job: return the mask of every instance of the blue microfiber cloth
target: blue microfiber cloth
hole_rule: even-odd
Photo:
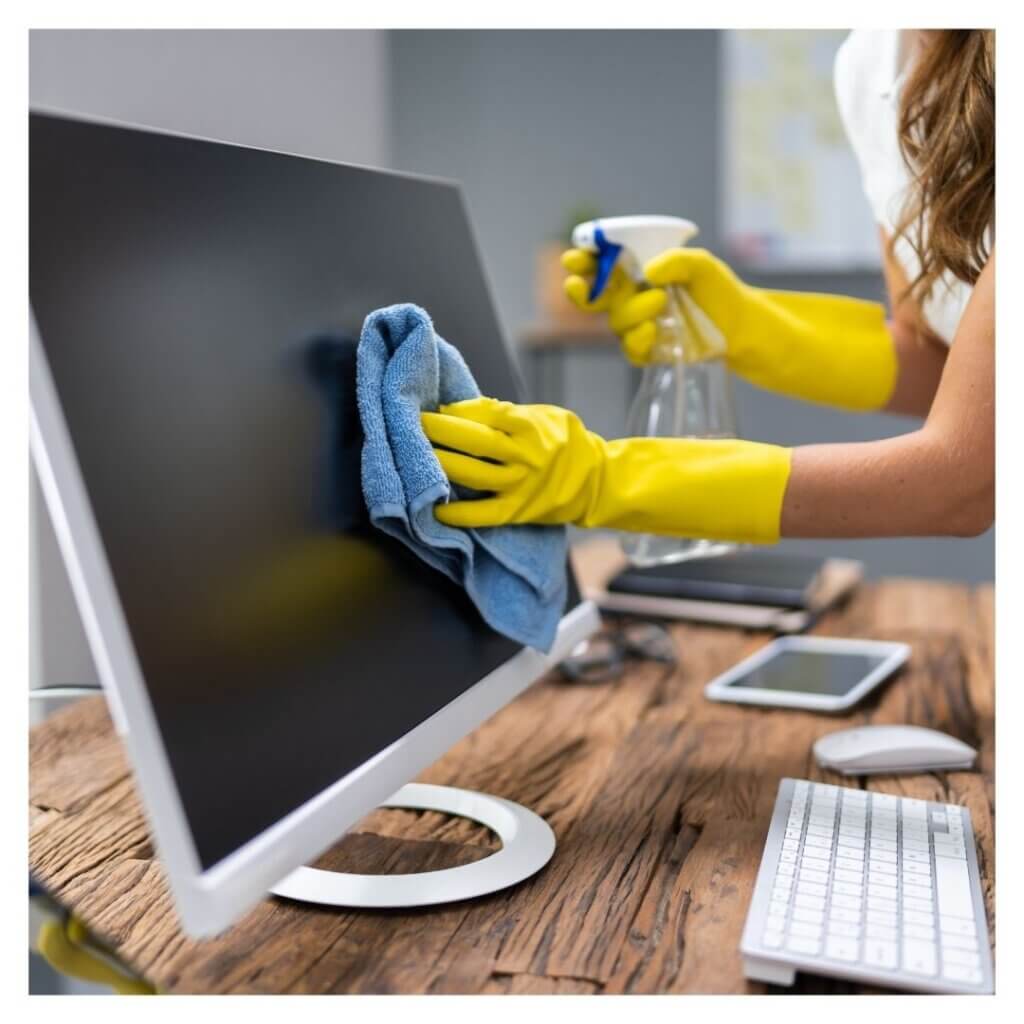
[[[357,399],[365,438],[362,453],[362,487],[370,518],[376,527],[402,541],[425,562],[462,585],[486,622],[495,630],[523,644],[545,651],[550,651],[567,597],[567,539],[564,527],[520,526],[464,530],[443,525],[434,517],[434,504],[448,500],[453,490],[422,429],[420,410],[435,411],[439,405],[479,397],[480,391],[459,351],[436,334],[429,314],[414,304],[398,304],[372,312],[365,320],[357,352]]]

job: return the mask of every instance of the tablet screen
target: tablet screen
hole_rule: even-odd
[[[886,660],[885,655],[797,650],[783,650],[729,684],[730,689],[783,691],[825,697],[843,697]]]

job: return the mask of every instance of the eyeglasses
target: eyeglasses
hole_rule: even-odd
[[[655,623],[634,620],[619,622],[613,620],[600,632],[576,645],[567,657],[558,666],[564,678],[573,682],[594,683],[607,681],[620,675],[629,659],[646,660],[674,666],[678,659],[673,639],[666,628]]]

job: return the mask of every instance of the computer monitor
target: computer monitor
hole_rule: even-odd
[[[461,589],[369,524],[360,487],[361,434],[355,399],[355,347],[363,317],[375,307],[408,300],[429,310],[441,335],[461,349],[485,394],[516,400],[521,396],[458,186],[452,183],[37,111],[30,115],[30,378],[33,455],[116,727],[125,738],[150,823],[185,929],[196,936],[217,932],[538,677],[597,626],[597,613],[574,586],[551,654],[523,648],[487,627]]]

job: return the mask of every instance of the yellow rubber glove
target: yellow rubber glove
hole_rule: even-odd
[[[53,919],[44,922],[37,937],[36,945],[41,955],[58,972],[72,978],[110,986],[120,995],[148,995],[157,992],[152,985],[120,968],[114,966],[110,952],[94,942],[82,924],[73,916],[64,921]]]
[[[789,449],[741,440],[633,438],[608,442],[588,430],[574,413],[550,405],[517,405],[487,397],[442,406],[438,413],[422,413],[422,426],[451,482],[493,495],[435,507],[435,517],[448,525],[467,528],[527,523],[603,527],[684,537],[770,544],[778,539],[781,506],[789,474]]]
[[[727,346],[726,361],[732,370],[752,383],[786,395],[853,410],[878,410],[886,405],[895,387],[898,365],[882,305],[851,297],[761,289],[743,283],[723,261],[700,248],[677,248],[664,252],[644,266],[645,279],[654,287],[641,292],[618,266],[604,292],[594,303],[588,301],[590,278],[597,268],[593,255],[578,249],[567,250],[561,261],[570,274],[565,283],[566,294],[581,309],[608,312],[611,329],[622,336],[624,350],[632,363],[646,362],[656,336],[655,318],[666,308],[665,285],[682,285],[723,334]]]

